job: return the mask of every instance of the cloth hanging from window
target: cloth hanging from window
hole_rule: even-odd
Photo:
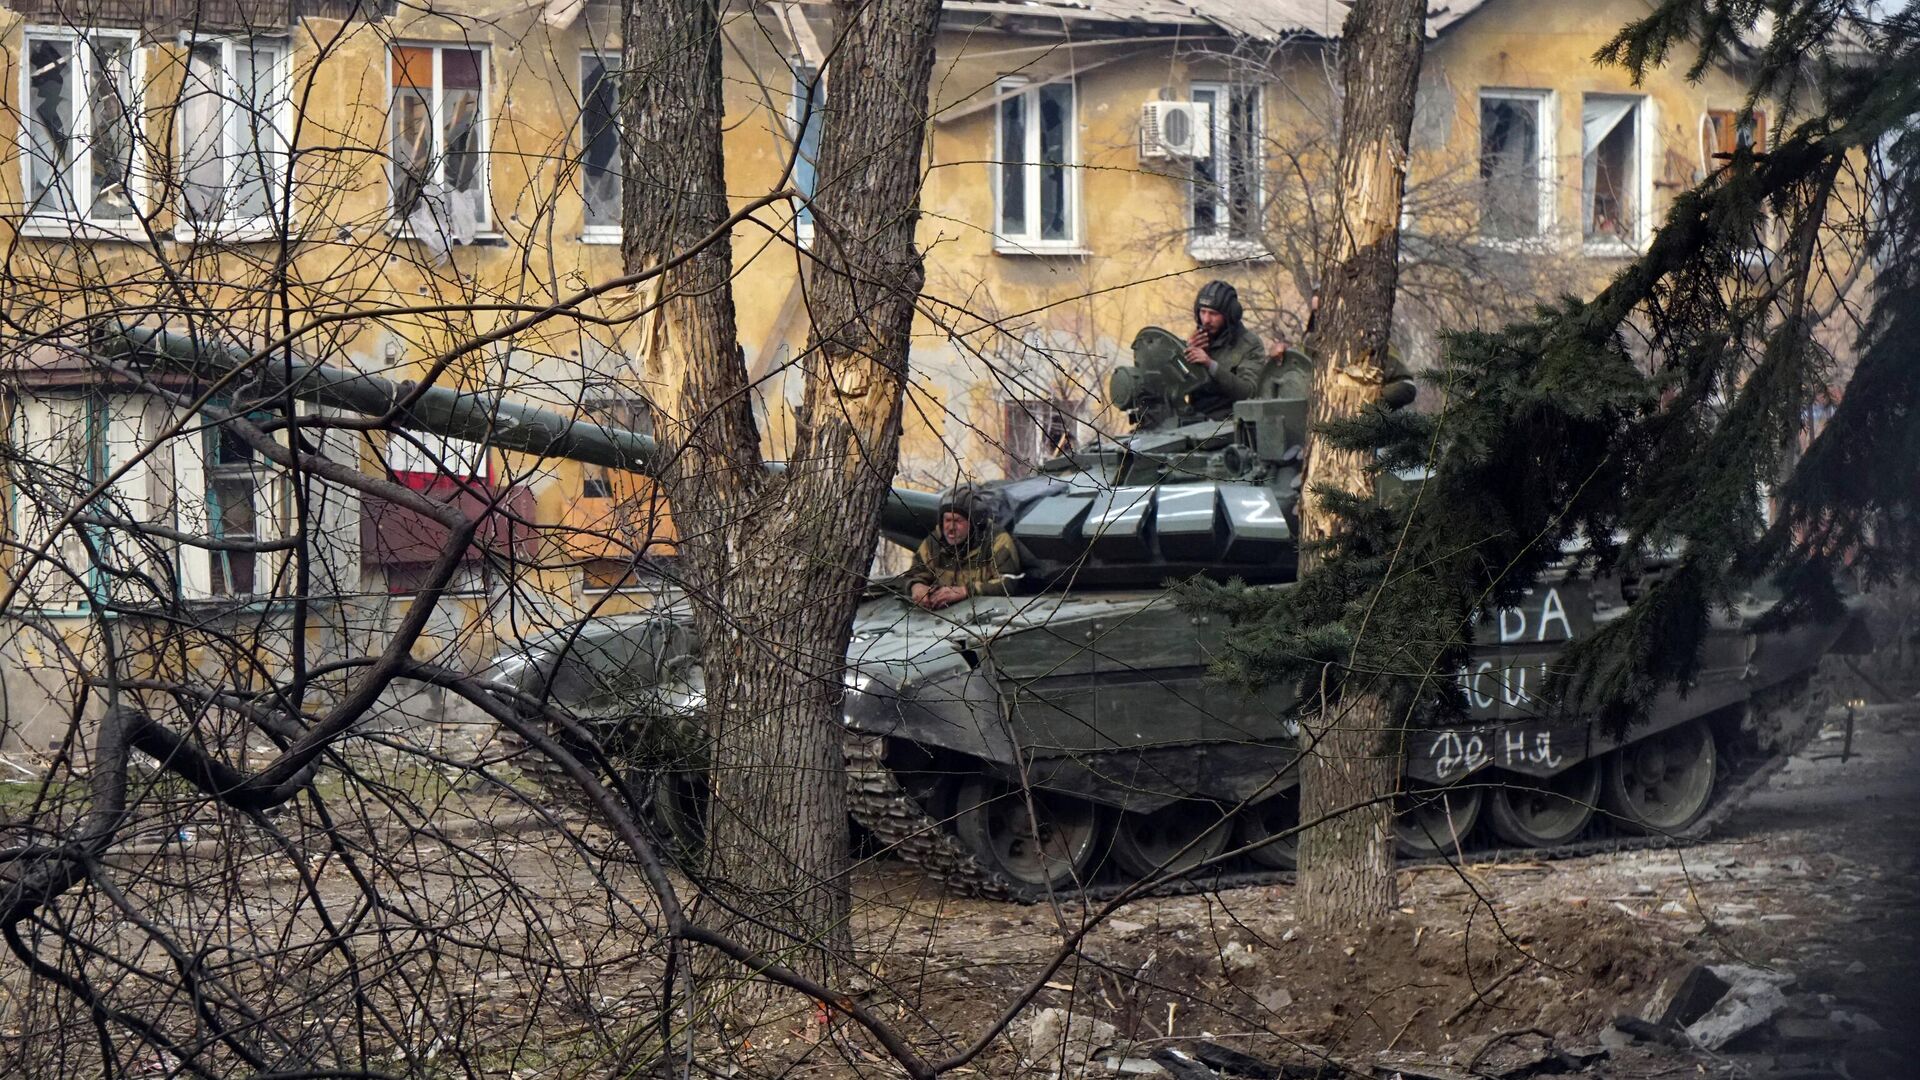
[[[1590,229],[1592,225],[1599,163],[1598,151],[1602,143],[1625,121],[1632,115],[1640,99],[1634,98],[1589,98],[1583,101],[1583,158],[1582,219],[1583,227]]]

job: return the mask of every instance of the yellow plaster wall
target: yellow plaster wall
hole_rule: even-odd
[[[941,34],[920,235],[928,255],[928,296],[915,327],[914,382],[905,425],[901,474],[924,487],[1000,473],[1001,402],[1022,386],[1051,385],[1095,428],[1117,422],[1102,406],[1105,376],[1140,326],[1159,323],[1184,334],[1196,286],[1218,276],[1261,298],[1253,328],[1272,340],[1284,314],[1297,319],[1305,305],[1273,263],[1212,266],[1191,254],[1181,233],[1189,211],[1185,165],[1141,162],[1137,148],[1140,105],[1161,96],[1184,97],[1194,78],[1223,79],[1225,64],[1162,40],[1059,48],[1033,37],[970,28]],[[545,26],[537,6],[506,15],[480,0],[453,0],[375,26],[307,18],[293,30],[297,93],[304,97],[293,313],[296,319],[394,305],[466,308],[334,323],[325,336],[352,365],[408,376],[454,344],[620,272],[617,245],[582,243],[581,202],[568,165],[578,141],[579,54],[618,45],[598,5],[568,28]],[[1624,73],[1590,65],[1592,50],[1647,5],[1629,0],[1577,4],[1495,0],[1430,46],[1423,109],[1440,137],[1421,149],[1414,173],[1473,167],[1481,86],[1556,90],[1560,223],[1577,222],[1582,92],[1635,92]],[[386,213],[387,46],[392,42],[489,44],[491,188],[496,239],[455,250],[437,266],[419,243],[391,237]],[[0,110],[0,233],[12,265],[66,286],[107,283],[121,305],[177,289],[152,273],[156,253],[190,267],[200,301],[261,340],[281,324],[273,300],[244,290],[279,251],[275,243],[194,249],[165,239],[172,213],[155,206],[155,235],[136,242],[40,240],[15,235],[22,207],[16,107]],[[1077,68],[1080,254],[997,253],[992,246],[995,109],[985,108],[999,76],[1018,72],[1036,81]],[[805,257],[793,247],[784,208],[769,208],[735,232],[736,298],[743,344],[762,393],[768,454],[779,457],[792,436],[785,366],[805,349],[806,319],[797,289]],[[725,56],[729,190],[737,205],[776,189],[791,153],[786,120],[793,42],[766,11],[730,15]],[[627,292],[587,304],[591,314],[629,320],[611,328],[561,319],[515,338],[514,389],[556,407],[575,399],[588,366],[643,380],[657,399],[670,403],[677,377],[667,354],[625,365],[640,348],[639,298]],[[1739,81],[1716,67],[1697,86],[1667,72],[1648,80],[1659,141],[1681,156],[1655,152],[1657,212],[1697,159],[1699,111],[1742,104]],[[1325,55],[1307,45],[1279,52],[1270,65],[1265,119],[1270,140],[1294,130],[1327,138],[1331,108]],[[558,520],[580,491],[579,471],[563,463],[501,462],[532,485],[542,519]],[[146,127],[155,147],[169,148],[168,88],[178,83],[177,45],[159,39],[149,46],[154,95]],[[15,294],[4,301],[27,325],[51,328],[88,304],[86,296]],[[454,381],[479,386],[500,375],[504,355],[492,347],[453,364]],[[558,565],[533,579],[563,607],[583,603],[576,574]],[[0,21],[0,40],[19,56],[19,18]],[[1594,259],[1595,279],[1617,268],[1618,260]],[[0,91],[10,103],[19,95],[17,74]],[[460,622],[486,617],[471,603]]]

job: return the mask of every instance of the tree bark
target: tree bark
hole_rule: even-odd
[[[1399,227],[1410,133],[1425,36],[1426,0],[1356,0],[1345,22],[1341,51],[1342,108],[1335,199],[1339,214],[1308,349],[1315,358],[1313,420],[1316,425],[1355,414],[1377,402],[1384,379],[1398,276]],[[1349,671],[1303,728],[1302,821],[1359,806],[1302,834],[1298,902],[1303,921],[1323,930],[1363,927],[1382,919],[1395,903],[1391,797],[1399,780],[1400,743],[1395,703],[1372,688],[1368,672]],[[1331,488],[1367,498],[1375,493],[1365,453],[1337,449],[1317,440],[1309,443],[1301,513],[1304,574],[1319,562],[1312,546],[1332,536],[1341,523],[1323,507],[1318,488]]]
[[[873,0],[838,6],[840,41],[830,61],[810,275],[811,346],[802,362],[805,400],[794,453],[783,475],[764,470],[729,284],[731,248],[716,242],[663,276],[665,352],[684,373],[666,477],[702,649],[713,748],[705,887],[723,933],[823,983],[850,954],[847,830],[840,708],[847,639],[877,536],[879,509],[895,471],[911,324],[924,270],[914,240],[938,0]],[[626,263],[633,272],[693,248],[725,218],[719,13],[716,0],[650,0],[632,5],[628,23],[629,182],[624,213]],[[774,997],[766,983],[727,989],[729,1014],[744,1021]]]

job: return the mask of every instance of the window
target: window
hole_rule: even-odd
[[[392,212],[419,237],[435,235],[466,243],[489,224],[484,157],[485,150],[486,50],[461,47],[394,45],[390,54],[392,93],[390,115]]]
[[[1193,163],[1192,214],[1192,237],[1196,247],[1212,244],[1246,245],[1260,243],[1264,154],[1260,89],[1256,86],[1195,83],[1191,90],[1194,103],[1208,106],[1212,126],[1211,155]]]
[[[581,176],[585,233],[589,239],[620,239],[623,160],[621,138],[618,122],[619,106],[615,57],[591,53],[583,55],[581,63],[582,143]]]
[[[1072,452],[1075,448],[1074,420],[1070,412],[1051,401],[1040,399],[1017,399],[1005,403],[1003,407],[1004,433],[1003,446],[1006,454],[1008,476],[1031,474],[1037,466],[1054,457]]]
[[[129,31],[29,28],[24,35],[27,61],[23,68],[21,98],[28,112],[22,125],[24,186],[29,215],[46,219],[78,220],[124,228],[133,224],[136,216],[137,101],[135,96],[140,77],[135,35]]]
[[[1767,119],[1765,112],[1755,111],[1749,115],[1740,111],[1713,109],[1703,114],[1701,126],[1701,147],[1703,175],[1725,167],[1739,148],[1749,148],[1756,152],[1765,151]],[[1777,241],[1776,223],[1769,214],[1763,214],[1749,243],[1745,245],[1739,257],[1747,271],[1765,273]]]
[[[252,447],[226,424],[209,428],[205,433],[205,489],[207,530],[212,538],[223,541],[253,542],[263,538],[261,526],[263,501],[269,494],[270,467],[257,457]],[[213,597],[252,596],[259,592],[259,557],[257,552],[215,549],[204,552],[209,559],[208,590]]]
[[[267,228],[283,204],[287,154],[286,139],[290,101],[286,71],[287,49],[283,42],[203,39],[188,42],[187,71],[179,102],[181,217],[194,229],[226,227],[248,232]]]
[[[805,200],[811,200],[817,190],[822,118],[827,87],[818,68],[797,61],[793,64],[794,82],[788,119],[789,135],[794,141],[796,154],[790,182]],[[797,238],[803,243],[811,241],[813,229],[813,212],[808,202],[802,201],[796,209]]]
[[[387,465],[397,481],[417,490],[432,490],[466,485],[473,481],[487,482],[491,477],[487,448],[481,444],[457,438],[416,431],[394,432],[388,444]]]
[[[582,494],[566,510],[565,550],[581,559],[585,590],[600,591],[650,587],[654,576],[646,566],[674,554],[677,536],[662,489],[654,480],[634,471],[582,464]],[[643,397],[602,386],[604,396],[588,398],[581,405],[582,422],[629,430],[650,437],[655,434],[655,417],[651,404]]]
[[[1646,99],[1637,97],[1589,95],[1583,101],[1583,179],[1582,198],[1583,238],[1592,245],[1638,247],[1643,239],[1651,191],[1645,132]]]
[[[1481,236],[1494,240],[1533,240],[1547,236],[1552,216],[1551,94],[1544,91],[1484,91],[1480,97],[1480,129]]]
[[[633,397],[592,398],[583,402],[581,408],[585,422],[603,426],[610,429],[624,429],[649,437],[654,436],[655,428],[651,404],[643,398]],[[583,464],[583,498],[614,498],[618,486],[613,474],[627,472],[597,465]]]
[[[1019,79],[1003,79],[998,85],[1001,99],[997,127],[997,247],[1004,251],[1075,247],[1078,242],[1077,219],[1078,176],[1072,165],[1075,153],[1075,107],[1073,83],[1065,81],[1032,86]]]
[[[1755,111],[1749,116],[1737,110],[1711,109],[1704,114],[1702,126],[1702,164],[1705,171],[1710,172],[1724,165],[1739,147],[1750,147],[1756,152],[1764,152],[1766,145],[1767,118],[1764,112]]]

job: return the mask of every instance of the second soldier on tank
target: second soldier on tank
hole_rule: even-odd
[[[913,602],[934,611],[973,596],[1007,594],[1009,580],[1022,574],[1020,559],[1013,540],[992,520],[990,500],[964,485],[944,497],[940,507],[940,523],[915,551],[906,579]]]

